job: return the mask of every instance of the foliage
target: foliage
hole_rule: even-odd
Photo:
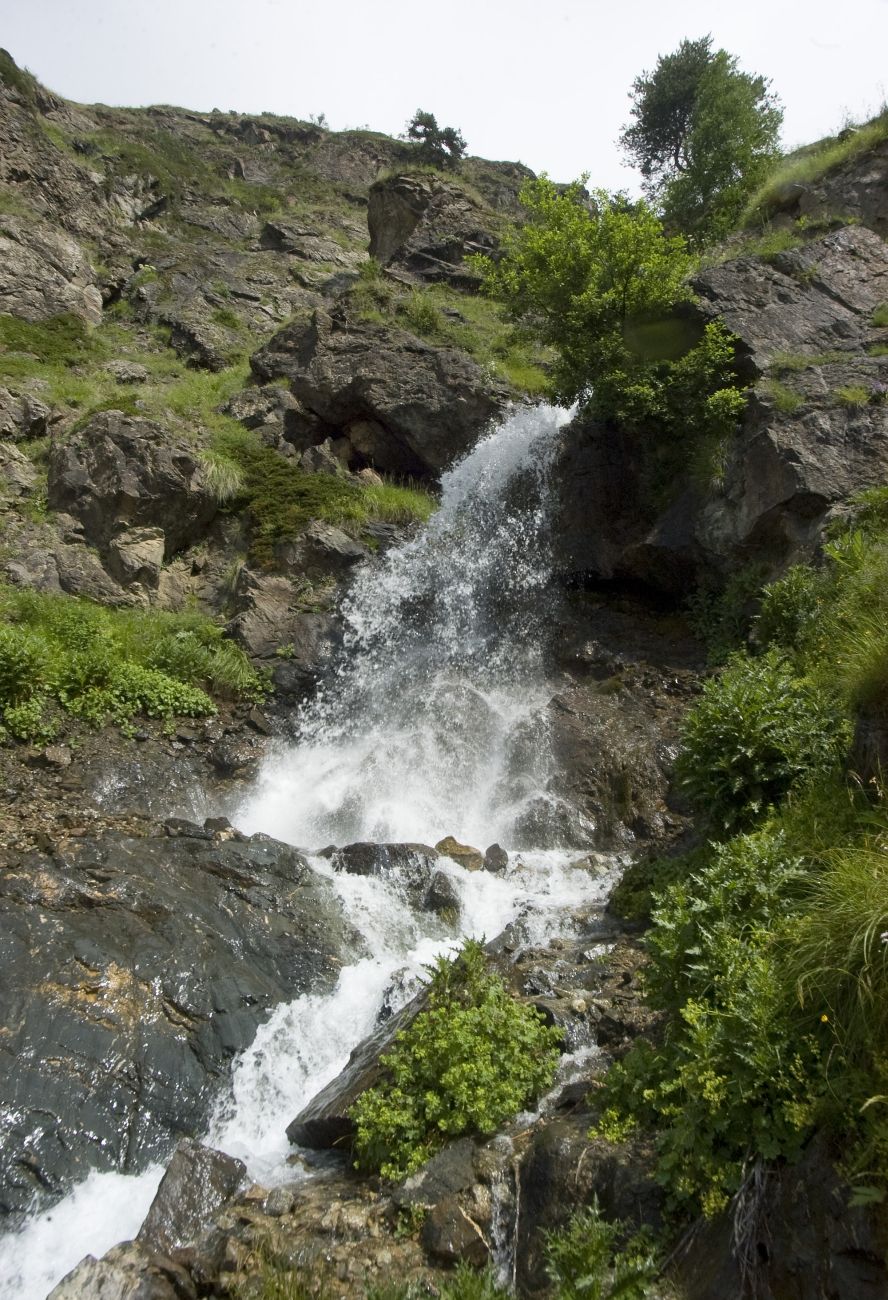
[[[645,432],[649,443],[653,489],[671,485],[678,469],[687,469],[689,444],[694,450],[692,475],[708,482],[719,479],[727,442],[746,403],[735,376],[733,339],[717,321],[698,332],[674,310],[691,296],[685,281],[692,264],[681,238],[667,238],[652,208],[596,190],[588,200],[578,182],[562,190],[544,177],[527,183],[521,194],[530,219],[505,237],[504,254],[497,262],[481,257],[473,262],[483,273],[485,290],[502,304],[510,318],[535,333],[556,352],[552,384],[555,397],[567,405],[579,398],[593,414]]]
[[[872,391],[863,385],[845,385],[836,389],[835,394],[839,401],[853,408],[857,408],[867,405],[872,396]]]
[[[605,1082],[603,1132],[615,1127],[627,1115],[655,1133],[658,1179],[667,1188],[670,1204],[679,1209],[716,1214],[741,1184],[748,1159],[797,1158],[809,1133],[823,1089],[822,1052],[814,1017],[802,1021],[779,957],[779,945],[791,929],[798,902],[800,867],[780,832],[767,829],[712,848],[709,863],[664,891],[653,914],[650,1001],[672,1013],[662,1047],[639,1042],[609,1073]]]
[[[501,979],[488,969],[482,944],[469,940],[454,960],[440,958],[432,970],[425,1009],[397,1036],[393,1049],[382,1058],[385,1080],[362,1094],[350,1111],[356,1126],[355,1150],[357,1167],[378,1170],[386,1177],[399,1180],[417,1168],[449,1137],[471,1132],[488,1135],[551,1084],[559,1054],[560,1030],[546,1027],[536,1011],[512,999]]]
[[[575,1214],[564,1230],[546,1235],[545,1255],[548,1274],[558,1300],[642,1300],[658,1293],[652,1288],[658,1274],[650,1239],[643,1233],[628,1234],[623,1223],[606,1221],[601,1214],[596,1199],[590,1207]]]
[[[678,766],[681,782],[694,802],[718,832],[732,832],[750,823],[790,791],[840,763],[850,737],[841,704],[834,696],[818,691],[794,672],[790,663],[774,649],[756,659],[740,652],[730,659],[723,673],[707,682],[701,699],[688,714],[682,730],[683,749]]]
[[[39,322],[32,322],[9,315],[0,315],[0,367],[4,374],[14,376],[16,372],[15,357],[8,354],[33,354],[44,364],[74,366],[94,356],[99,350],[96,337],[81,318],[72,314],[64,314]]]
[[[648,198],[661,205],[667,225],[688,235],[696,243],[707,243],[731,230],[752,192],[762,183],[778,154],[777,143],[783,113],[765,78],[739,71],[736,58],[723,49],[713,51],[711,36],[696,40],[683,40],[676,52],[659,58],[653,73],[643,73],[633,84],[633,123],[625,129],[621,138],[629,158],[641,169]]]
[[[406,129],[407,138],[418,143],[418,153],[421,160],[437,168],[450,169],[456,168],[466,152],[467,144],[459,130],[451,126],[439,127],[435,116],[429,112],[417,110],[413,117],[408,123]]]
[[[97,726],[109,721],[125,724],[137,715],[166,719],[178,716],[204,716],[216,710],[207,692],[256,700],[266,689],[240,649],[225,639],[222,629],[199,615],[175,615],[158,611],[110,610],[79,599],[0,587],[0,724],[5,732],[19,740],[38,739],[56,729],[63,711]]]
[[[720,584],[703,580],[688,601],[688,610],[693,630],[706,644],[708,661],[712,666],[724,664],[731,654],[743,645],[750,630],[755,602],[762,585],[764,571],[761,565],[750,564],[734,568]]]

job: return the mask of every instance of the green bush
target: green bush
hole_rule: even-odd
[[[266,688],[239,647],[224,638],[223,630],[202,616],[139,610],[111,610],[80,599],[0,587],[0,724],[7,734],[18,740],[38,740],[57,732],[60,714],[65,712],[98,726],[110,721],[125,725],[135,716],[169,719],[178,716],[205,716],[216,710],[208,692],[257,701]]]
[[[469,940],[454,960],[440,958],[433,970],[425,1009],[397,1036],[393,1049],[382,1058],[384,1080],[363,1094],[349,1112],[356,1126],[355,1152],[357,1168],[379,1170],[386,1178],[401,1179],[420,1166],[447,1138],[470,1132],[488,1135],[551,1084],[559,1054],[560,1031],[545,1026],[538,1012],[512,999],[501,979],[488,969],[482,944]]]
[[[673,1207],[692,1212],[717,1213],[741,1184],[749,1159],[796,1158],[809,1134],[823,1088],[822,1054],[815,1024],[801,1021],[792,986],[779,953],[799,908],[800,865],[779,832],[765,831],[713,847],[709,863],[665,891],[654,910],[649,940],[653,958],[648,976],[652,1003],[673,1013],[661,1048],[640,1041],[607,1075],[602,1099],[605,1108],[600,1130],[607,1136],[619,1136],[629,1118],[653,1132],[657,1150],[657,1174]]]
[[[678,763],[679,778],[693,801],[718,832],[732,832],[747,825],[794,788],[839,764],[850,738],[842,707],[835,697],[817,691],[807,681],[795,675],[789,662],[774,649],[755,659],[741,653],[732,658],[723,672],[706,683],[702,697],[687,716],[682,731],[683,750]]]
[[[548,1274],[557,1300],[640,1300],[659,1294],[654,1288],[657,1268],[650,1240],[645,1233],[628,1234],[622,1222],[610,1222],[602,1217],[596,1200],[591,1207],[575,1214],[565,1229],[546,1235],[545,1254]]]

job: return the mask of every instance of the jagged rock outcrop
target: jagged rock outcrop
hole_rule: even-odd
[[[853,493],[884,482],[888,474],[888,361],[877,353],[887,331],[872,324],[875,309],[888,299],[888,247],[870,230],[848,227],[767,260],[748,257],[703,270],[695,281],[701,319],[721,318],[738,339],[740,369],[753,387],[745,419],[727,451],[723,480],[714,486],[690,485],[659,513],[644,488],[644,434],[579,421],[567,435],[557,480],[563,506],[556,544],[563,569],[606,579],[636,580],[676,595],[686,591],[701,571],[757,560],[774,571],[815,549],[825,521]]]
[[[82,523],[86,541],[103,549],[124,528],[147,526],[163,530],[166,558],[203,535],[217,510],[217,503],[207,484],[199,460],[191,446],[174,439],[157,423],[111,410],[94,415],[77,434],[53,444],[50,455],[48,487],[50,508],[71,514]]]
[[[64,314],[72,314],[96,325],[102,317],[102,295],[95,283],[93,270],[82,248],[70,235],[42,223],[5,216],[0,234],[0,312],[14,314],[30,321],[41,321]]]
[[[313,872],[298,852],[261,834],[250,838],[173,821],[165,835],[91,837],[73,833],[54,841],[50,852],[7,850],[0,861],[2,936],[0,966],[6,1030],[0,1040],[0,1092],[5,1120],[0,1155],[0,1207],[7,1216],[26,1210],[35,1194],[56,1194],[92,1167],[132,1171],[165,1154],[176,1137],[198,1133],[233,1054],[247,1046],[274,1004],[303,992],[331,988],[345,954],[354,958],[356,941],[329,881]]]
[[[368,206],[369,252],[381,265],[398,267],[427,282],[444,281],[461,288],[475,288],[481,280],[465,263],[464,258],[471,253],[489,253],[496,245],[490,212],[484,213],[479,202],[455,182],[444,177],[419,176],[407,174],[381,179],[370,188]]]
[[[767,203],[767,215],[776,226],[803,218],[811,222],[830,222],[844,218],[859,222],[883,236],[888,235],[888,142],[883,141],[861,156],[852,157],[814,182],[789,182]]]
[[[378,468],[400,474],[435,475],[471,446],[485,426],[508,403],[506,388],[493,383],[468,356],[453,349],[434,347],[401,330],[360,322],[349,325],[318,309],[308,324],[297,322],[282,329],[250,359],[253,370],[261,380],[287,378],[298,401],[332,429],[347,432],[352,423],[371,420],[384,434],[374,446],[373,461]]]

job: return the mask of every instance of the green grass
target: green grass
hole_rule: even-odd
[[[872,324],[876,327],[883,328],[888,327],[888,303],[881,303],[874,311],[872,315]]]
[[[68,714],[97,726],[112,722],[127,727],[138,715],[169,720],[177,716],[205,716],[216,711],[209,693],[225,698],[259,699],[266,688],[241,650],[225,638],[221,628],[203,616],[142,610],[111,610],[81,599],[2,587],[0,591],[0,735],[5,739],[40,741],[56,734]]]
[[[382,324],[395,324],[436,346],[460,348],[495,377],[534,397],[544,396],[549,390],[546,366],[550,359],[548,352],[528,336],[506,322],[499,307],[488,298],[464,293],[442,284],[406,289],[387,277],[372,259],[363,266],[351,295],[356,311],[363,319]]]
[[[840,387],[835,390],[835,396],[842,403],[853,408],[859,408],[868,404],[872,395],[871,390],[861,385],[849,385]]]
[[[374,521],[402,523],[428,519],[435,507],[434,498],[420,487],[390,483],[365,485],[329,474],[305,472],[266,446],[256,437],[234,425],[216,434],[212,454],[236,467],[242,481],[236,502],[248,512],[252,525],[251,557],[257,563],[267,565],[273,563],[276,544],[297,537],[312,520],[321,520],[343,526],[359,534],[362,526]]]
[[[6,50],[0,50],[0,79],[8,86],[16,90],[27,104],[32,106],[36,103],[39,84],[35,76],[26,69],[19,68]]]
[[[793,414],[804,405],[804,397],[778,380],[770,377],[762,383],[761,388],[764,395],[779,412],[785,414]]]
[[[791,185],[809,185],[820,180],[874,148],[888,138],[888,110],[860,127],[845,140],[831,137],[799,151],[782,162],[758,191],[753,195],[741,220],[743,225],[753,224],[780,206],[782,194]]]

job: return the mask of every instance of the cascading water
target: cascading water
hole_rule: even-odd
[[[519,918],[527,944],[539,944],[569,925],[569,909],[604,898],[612,881],[607,875],[593,881],[557,843],[560,810],[548,787],[552,774],[543,707],[548,697],[545,672],[546,592],[550,575],[547,470],[565,413],[544,407],[514,414],[443,477],[441,508],[424,531],[359,574],[343,610],[346,631],[342,655],[328,682],[297,720],[296,740],[271,756],[254,791],[231,816],[237,825],[311,848],[360,840],[434,842],[447,833],[483,846],[497,839],[514,851],[506,874],[473,873],[441,860],[460,897],[460,925],[448,932],[439,919],[412,909],[397,880],[339,874],[321,857],[311,857],[313,868],[330,876],[349,920],[362,935],[367,955],[344,969],[332,994],[302,996],[275,1012],[233,1066],[231,1086],[211,1121],[206,1141],[246,1160],[252,1176],[267,1183],[294,1176],[283,1128],[302,1106],[342,1068],[352,1047],[374,1028],[384,996],[392,1007],[408,997],[424,964],[465,937],[491,937]],[[0,1300],[37,1300],[88,1251],[96,1255],[137,1231],[162,1171],[155,1166],[139,1175],[93,1174],[53,1210],[34,1216],[21,1234],[0,1240]]]
[[[443,477],[441,508],[421,533],[360,575],[343,607],[345,647],[336,672],[299,719],[297,742],[267,763],[257,791],[237,812],[237,824],[249,830],[261,829],[304,847],[363,840],[435,842],[449,832],[482,846],[494,840],[540,846],[539,820],[547,817],[550,765],[543,707],[548,699],[545,681],[546,592],[551,571],[548,468],[566,412],[544,407],[515,413]]]

